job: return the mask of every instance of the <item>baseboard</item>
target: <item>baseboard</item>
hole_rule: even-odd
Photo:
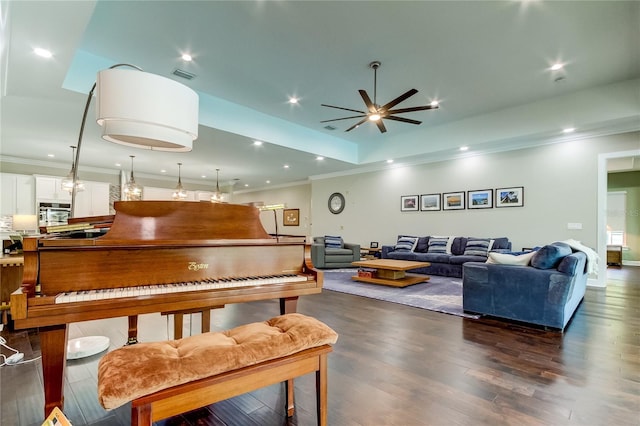
[[[587,281],[587,287],[605,288],[606,286],[606,280],[603,280],[601,281],[596,278],[588,278]]]
[[[624,266],[640,266],[640,261],[624,260],[622,262],[623,267]]]

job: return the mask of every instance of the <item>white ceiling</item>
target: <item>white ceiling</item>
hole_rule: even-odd
[[[82,147],[80,171],[118,171],[115,162],[129,170],[129,155],[135,155],[136,176],[175,178],[180,161],[184,183],[215,182],[215,168],[220,168],[220,181],[239,180],[236,189],[254,189],[304,180],[311,176],[383,167],[390,157],[397,163],[436,161],[457,156],[524,147],[581,137],[640,130],[640,1],[411,1],[262,1],[86,1],[2,2],[2,54],[1,155],[3,161],[45,165],[51,162],[66,170],[71,166],[71,145],[76,145],[83,107],[97,71],[118,63],[131,63],[153,73],[173,78],[196,90],[200,96],[200,132],[191,153],[161,153],[127,148],[100,140],[96,121],[89,119]],[[423,122],[419,126],[385,120],[388,133],[381,134],[371,122],[345,133],[357,120],[334,121],[335,131],[326,130],[320,121],[354,115],[349,112],[320,106],[324,103],[360,110],[364,107],[357,89],[365,89],[373,97],[373,72],[367,65],[374,60],[383,62],[378,72],[377,100],[381,105],[414,87],[420,92],[397,106],[405,108],[440,100],[440,110],[413,112],[403,116]],[[51,60],[40,59],[31,50],[40,46],[54,52]],[[188,82],[170,74],[178,67],[197,76]],[[548,68],[557,61],[565,64],[564,71],[552,72]],[[180,59],[181,53],[190,53],[195,60],[187,64]],[[301,98],[298,105],[287,104],[289,95]],[[561,134],[562,127],[576,127],[572,135]],[[460,145],[471,146],[467,154],[459,154]],[[261,148],[252,145],[253,139],[266,142]],[[321,163],[315,159],[318,154],[327,157]]]

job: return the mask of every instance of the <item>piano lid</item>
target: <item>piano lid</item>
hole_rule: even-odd
[[[265,230],[261,223],[258,209],[252,206],[204,202],[176,201],[116,201],[114,205],[116,212],[113,223],[109,231],[98,239],[103,241],[118,240],[161,241],[174,240],[220,240],[243,239],[273,239]]]

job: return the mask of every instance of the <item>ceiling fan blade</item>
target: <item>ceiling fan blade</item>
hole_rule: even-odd
[[[377,126],[381,133],[385,133],[387,131],[386,128],[383,123],[382,119],[380,119],[375,122]]]
[[[419,92],[415,89],[411,89],[393,100],[382,106],[380,109],[381,110],[387,111],[394,106]]]
[[[353,109],[341,107],[330,105],[325,104],[321,104],[321,106],[327,107],[344,110],[364,114],[366,112]]]
[[[342,120],[357,118],[366,117],[366,115],[359,115],[357,116],[353,116],[340,118],[327,120],[319,121],[322,123],[337,121]]]
[[[440,108],[436,105],[434,106],[430,105],[426,105],[428,106],[422,106],[405,108],[386,111],[386,114],[394,114],[411,112],[425,110],[436,109]]]
[[[377,108],[376,107],[371,100],[365,90],[360,89],[359,92],[363,100],[369,111],[369,112],[373,113],[377,112]]]
[[[415,124],[417,125],[422,123],[423,122],[419,121],[402,117],[390,116],[386,116],[385,119],[386,119],[403,122],[406,123]]]
[[[360,121],[352,126],[346,130],[344,131],[347,132],[348,132],[359,126],[368,120],[367,116]]]

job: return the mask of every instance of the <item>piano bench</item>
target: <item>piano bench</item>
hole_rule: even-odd
[[[293,416],[293,379],[312,372],[316,373],[317,420],[319,425],[327,425],[327,357],[338,337],[337,333],[319,320],[300,314],[294,313],[279,316],[263,322],[243,325],[224,332],[211,332],[170,341],[143,343],[119,348],[107,354],[101,359],[98,369],[98,398],[104,409],[114,409],[132,400],[131,425],[151,425],[153,422],[284,381],[287,398],[287,416]]]

